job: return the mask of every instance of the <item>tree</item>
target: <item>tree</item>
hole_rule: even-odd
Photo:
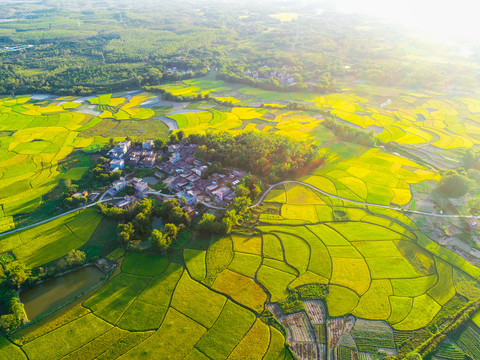
[[[413,352],[406,355],[405,360],[422,360],[422,359],[421,355],[415,352]]]
[[[480,170],[476,169],[469,169],[467,173],[468,173],[468,177],[472,180],[473,180],[478,184],[480,184]]]
[[[151,246],[153,250],[158,251],[164,251],[169,247],[170,243],[167,238],[163,233],[156,229],[152,231],[151,240]]]
[[[460,174],[453,170],[445,172],[440,181],[438,187],[439,192],[448,197],[455,198],[461,197],[467,193],[471,186],[474,180],[470,180],[467,176]]]
[[[178,224],[182,223],[184,219],[184,213],[183,209],[179,206],[174,206],[169,212],[168,216],[169,220],[173,223]]]
[[[178,137],[176,133],[172,133],[169,137],[169,143],[172,144],[177,144],[179,141]]]
[[[199,231],[206,234],[211,234],[215,233],[215,221],[216,219],[215,215],[209,213],[205,213],[204,215],[203,213],[202,219],[199,221],[198,226]]]
[[[241,184],[240,184],[236,186],[235,191],[235,195],[238,197],[247,197],[250,195],[250,191],[245,185]]]
[[[466,169],[468,169],[472,167],[475,164],[476,160],[476,156],[475,152],[471,149],[468,149],[465,154],[463,158],[463,163]]]
[[[470,199],[468,202],[468,206],[470,214],[476,216],[480,215],[480,198],[478,197],[477,197]]]
[[[236,212],[235,210],[229,210],[228,212],[227,210],[222,220],[222,223],[224,227],[224,230],[225,234],[229,234],[232,230],[234,226],[238,225],[241,218]]]
[[[105,164],[109,162],[109,159],[105,157],[101,156],[97,159],[97,163],[100,164]]]
[[[119,235],[119,238],[121,242],[126,244],[127,243],[131,240],[131,238],[135,231],[133,224],[130,222],[126,224],[119,224],[117,228],[117,231]]]
[[[83,251],[72,249],[66,256],[59,261],[58,266],[61,269],[65,269],[63,268],[79,265],[84,263],[86,259],[86,255]]]
[[[157,150],[159,150],[167,146],[167,142],[168,142],[166,138],[158,138],[154,140],[154,145]]]
[[[151,68],[150,68],[147,74],[147,79],[148,83],[152,85],[156,85],[159,84],[163,76],[163,73],[158,69],[153,67]]]
[[[248,207],[252,204],[250,198],[246,197],[236,197],[231,203],[230,207],[235,210],[237,214],[243,217],[246,213],[248,211]]]
[[[8,281],[16,288],[20,288],[23,283],[31,276],[31,270],[24,264],[19,261],[13,261],[5,266],[5,272],[7,276]]]
[[[8,314],[0,316],[0,330],[4,332],[10,332],[17,328],[18,324],[18,320],[14,314]]]
[[[250,196],[251,199],[254,200],[258,198],[261,194],[262,192],[260,187],[256,184],[254,184],[251,189]]]
[[[176,225],[174,224],[168,223],[167,225],[166,223],[163,232],[164,236],[168,239],[169,243],[170,243],[176,240],[177,239],[178,229]]]
[[[151,223],[151,222],[148,215],[145,212],[141,212],[136,215],[132,221],[132,223],[138,235],[142,236],[148,233],[150,229]]]
[[[71,266],[80,264],[84,263],[86,259],[86,255],[84,251],[72,249],[66,256],[66,261],[67,265]]]

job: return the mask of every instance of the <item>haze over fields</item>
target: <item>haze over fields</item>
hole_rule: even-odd
[[[475,6],[469,2],[401,1],[226,1],[0,0],[0,359],[37,360],[67,359],[312,360],[465,360],[480,359],[480,53]]]

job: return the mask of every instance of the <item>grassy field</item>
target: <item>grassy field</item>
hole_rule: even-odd
[[[100,222],[102,216],[94,209],[90,208],[85,210],[65,216],[42,225],[33,228],[0,238],[0,252],[12,252],[16,258],[25,262],[28,266],[35,267],[42,265],[66,255],[70,250],[79,248],[87,242],[93,234]]]

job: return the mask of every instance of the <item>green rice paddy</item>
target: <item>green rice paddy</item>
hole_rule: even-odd
[[[470,299],[480,296],[474,285],[480,274],[480,269],[422,234],[416,224],[400,211],[356,204],[347,200],[399,207],[408,205],[412,198],[411,185],[441,179],[435,170],[399,155],[343,142],[322,125],[324,118],[318,111],[329,111],[342,121],[367,130],[375,129],[376,139],[405,146],[428,146],[438,150],[464,150],[480,143],[480,101],[467,98],[446,99],[440,95],[417,96],[400,90],[397,95],[407,100],[382,107],[378,99],[383,89],[358,87],[339,94],[324,95],[272,92],[210,80],[197,79],[162,86],[174,95],[208,94],[218,102],[229,102],[237,106],[231,108],[214,103],[202,110],[163,114],[187,134],[226,130],[236,134],[242,131],[273,132],[317,144],[328,157],[326,163],[301,175],[299,180],[346,200],[333,199],[299,183],[277,186],[258,209],[259,222],[251,224],[248,234],[236,233],[223,237],[214,237],[204,246],[183,249],[175,256],[116,251],[110,256],[120,264],[116,274],[98,289],[75,302],[72,310],[64,310],[22,330],[16,335],[0,339],[0,352],[13,359],[70,358],[100,358],[244,359],[248,358],[289,359],[284,336],[275,328],[259,319],[267,303],[284,301],[298,286],[313,284],[328,285],[326,301],[330,317],[352,314],[359,318],[385,321],[398,331],[411,331],[427,327],[457,293]],[[40,102],[28,97],[0,98],[0,188],[0,230],[5,231],[15,228],[15,217],[36,209],[59,179],[79,180],[89,167],[84,165],[62,172],[59,166],[72,152],[106,144],[110,136],[120,140],[130,133],[140,137],[145,133],[168,134],[167,126],[154,114],[160,110],[141,105],[154,100],[152,93],[106,94],[88,99],[60,98]],[[0,238],[0,252],[7,252],[34,268],[48,263],[87,243],[100,223],[101,217],[95,210],[89,209],[63,217],[43,225]],[[291,100],[307,102],[313,111],[295,111],[285,108]]]

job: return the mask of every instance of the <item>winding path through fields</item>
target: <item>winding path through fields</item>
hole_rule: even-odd
[[[29,225],[1,233],[0,232],[0,236],[10,235],[11,234],[31,228],[36,226],[41,225],[62,217],[85,209],[96,205],[103,202],[114,200],[119,200],[124,198],[122,197],[111,198],[103,199],[103,198],[105,194],[103,194],[101,199],[96,202],[86,205],[77,208],[63,213],[42,221]]]
[[[429,216],[435,217],[448,218],[480,218],[480,216],[468,215],[454,215],[438,214],[406,209],[396,206],[383,205],[379,204],[364,202],[357,201],[335,195],[326,192],[310,184],[304,182],[293,180],[287,180],[271,185],[264,193],[256,203],[250,206],[250,208],[256,207],[263,201],[270,191],[277,186],[289,183],[293,183],[303,185],[311,188],[315,190],[328,197],[360,205],[384,208],[403,212],[407,212],[412,213]]]
[[[249,207],[252,208],[256,207],[262,203],[267,195],[276,187],[280,185],[291,183],[303,185],[313,189],[328,197],[360,205],[383,208],[398,211],[428,216],[443,218],[471,218],[480,219],[480,216],[468,215],[456,215],[438,214],[406,209],[399,207],[357,201],[331,194],[324,191],[310,184],[301,181],[293,180],[288,180],[286,181],[282,181],[272,185],[265,191],[257,202]],[[20,228],[1,233],[0,236],[9,235],[24,230],[49,222],[64,216],[96,205],[103,202],[124,199],[121,197],[110,198],[104,199],[106,193],[104,193],[98,201],[72,210],[66,212],[48,219]],[[204,205],[212,209],[221,210],[225,209],[225,207],[219,207],[200,201]],[[169,197],[175,197],[171,195],[164,194],[159,191],[146,192],[151,195],[159,195]]]

